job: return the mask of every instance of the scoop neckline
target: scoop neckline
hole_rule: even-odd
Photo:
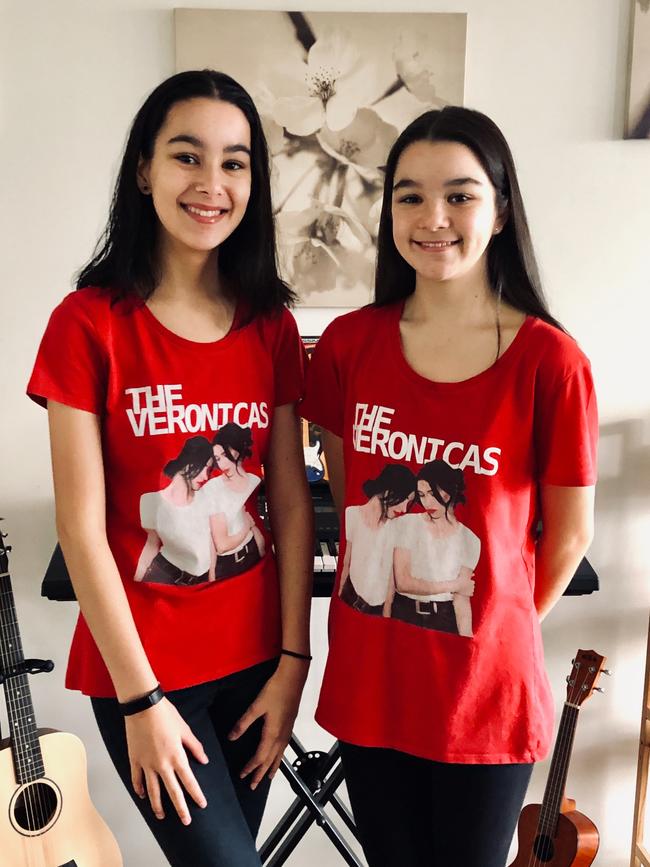
[[[405,301],[402,301],[394,307],[390,342],[393,356],[397,364],[408,377],[430,389],[447,391],[468,389],[483,384],[509,367],[520,353],[525,345],[524,339],[535,321],[535,317],[527,314],[509,346],[489,367],[466,379],[452,382],[429,379],[413,369],[404,353],[399,325],[402,317]]]
[[[228,330],[222,337],[214,341],[197,341],[186,338],[172,331],[159,320],[148,307],[145,300],[139,307],[148,323],[165,338],[183,347],[197,351],[220,349],[238,336],[242,328],[235,327],[240,320],[241,310],[240,302],[236,306],[232,321]]]

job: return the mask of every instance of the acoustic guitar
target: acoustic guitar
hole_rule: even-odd
[[[0,533],[0,679],[3,683],[10,737],[0,742],[0,862],[3,867],[122,867],[123,862],[116,840],[90,800],[87,783],[85,750],[80,740],[72,734],[37,727],[28,679],[29,674],[53,669],[51,661],[24,658],[15,607],[8,562],[9,547],[4,544],[5,535]]]
[[[610,674],[603,667],[606,659],[593,651],[578,650],[571,672],[567,679],[567,693],[542,804],[528,804],[522,811],[518,825],[518,855],[509,867],[589,867],[595,859],[599,846],[599,834],[594,822],[575,809],[575,801],[565,797],[565,788],[579,711],[583,703],[596,691],[603,691],[596,685],[601,673]]]

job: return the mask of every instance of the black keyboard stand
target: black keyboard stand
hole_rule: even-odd
[[[296,736],[292,735],[289,745],[297,758],[292,762],[284,755],[280,768],[296,796],[292,804],[259,849],[262,864],[268,867],[277,867],[284,864],[314,822],[322,828],[345,862],[352,867],[364,867],[361,862],[323,808],[329,804],[358,841],[358,834],[352,815],[336,793],[344,778],[338,741],[334,743],[329,752],[306,751]]]

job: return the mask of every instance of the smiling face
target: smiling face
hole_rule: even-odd
[[[416,282],[437,283],[467,279],[485,280],[487,276],[487,248],[492,237],[502,229],[503,219],[497,214],[495,190],[477,158],[469,148],[456,142],[418,141],[408,146],[401,155],[396,166],[392,197],[393,238],[398,252],[416,272]]]
[[[441,504],[435,496],[429,483],[423,480],[419,480],[417,484],[418,497],[423,508],[431,518],[437,519],[445,516],[445,505]],[[438,489],[438,494],[446,503],[450,502],[451,498],[449,494],[441,489]],[[446,514],[453,515],[453,507],[449,507]]]
[[[242,111],[230,103],[208,98],[194,98],[173,104],[156,138],[152,158],[141,162],[138,171],[138,184],[141,191],[152,194],[153,204],[161,226],[161,243],[165,249],[182,249],[208,253],[220,245],[238,226],[245,213],[251,190],[250,127]]]
[[[228,477],[232,476],[237,470],[237,463],[229,458],[222,446],[218,444],[214,444],[213,451],[215,463],[218,469]],[[231,449],[231,454],[233,454],[235,458],[239,458],[239,453],[235,450]]]

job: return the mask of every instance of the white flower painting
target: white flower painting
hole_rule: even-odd
[[[635,0],[633,12],[633,22],[630,67],[630,76],[628,92],[628,109],[626,123],[626,137],[634,139],[650,139],[650,0]]]
[[[283,276],[297,292],[303,305],[354,307],[370,302],[383,184],[383,168],[391,145],[405,125],[426,110],[463,102],[466,25],[465,14],[319,13],[177,9],[175,15],[177,70],[210,67],[230,74],[252,94],[261,115],[271,153],[274,205]]]

